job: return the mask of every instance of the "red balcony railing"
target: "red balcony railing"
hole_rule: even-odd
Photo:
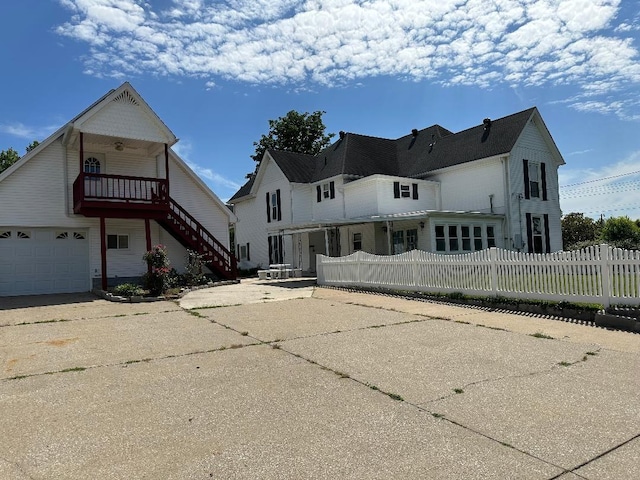
[[[166,179],[117,175],[81,173],[76,179],[73,185],[74,207],[74,212],[84,214],[102,209],[126,209],[167,210],[169,206],[168,183]]]

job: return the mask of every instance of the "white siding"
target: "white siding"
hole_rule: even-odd
[[[238,220],[235,227],[236,246],[250,244],[250,263],[266,268],[269,264],[268,235],[276,235],[279,229],[283,229],[291,225],[291,193],[290,184],[275,162],[266,157],[261,166],[260,179],[255,197],[235,204],[234,208]],[[280,189],[281,201],[281,221],[274,220],[267,222],[267,211],[266,196],[267,192],[274,192]],[[288,262],[294,258],[291,237],[285,235],[284,255]]]
[[[550,148],[545,141],[534,121],[530,121],[525,128],[511,154],[509,161],[509,170],[512,199],[511,207],[512,217],[511,231],[513,236],[521,233],[523,241],[527,242],[526,213],[543,215],[548,213],[549,219],[551,251],[557,251],[562,249],[561,214],[558,191],[558,165],[551,153]],[[525,190],[524,182],[523,159],[538,163],[545,163],[548,200],[545,201],[541,198],[524,199]]]
[[[365,216],[412,212],[423,210],[434,210],[439,208],[438,191],[439,187],[437,182],[377,175],[345,184],[346,218],[351,218]],[[397,180],[402,185],[409,185],[411,197],[394,198],[394,184]],[[418,184],[418,200],[413,200],[413,184]]]
[[[440,182],[442,203],[441,210],[450,211],[477,211],[485,213],[491,213],[490,195],[493,195],[493,213],[504,214],[505,210],[504,176],[501,160],[498,158],[494,159],[471,162],[440,171],[429,178]]]
[[[314,220],[329,220],[345,218],[344,209],[344,193],[343,182],[341,178],[331,178],[311,185],[313,206],[312,215]],[[323,191],[323,185],[331,182],[334,181],[335,198],[324,198]],[[321,190],[321,201],[317,203],[317,186],[320,186]]]
[[[53,226],[66,225],[72,226],[78,224],[66,216],[65,209],[65,186],[64,150],[60,141],[56,140],[0,183],[0,203],[2,210],[0,217],[0,224],[5,225]]]
[[[210,194],[187,174],[182,165],[170,157],[169,173],[170,187],[170,196],[193,216],[220,242],[227,248],[229,248],[229,214],[224,206],[218,206],[211,198]]]
[[[308,184],[292,184],[291,200],[292,206],[292,216],[291,223],[297,224],[310,222],[312,220],[313,204],[315,200],[315,193],[312,189],[312,186]]]
[[[344,189],[346,212],[346,218],[353,218],[371,215],[378,213],[378,192],[377,194],[378,181],[373,177],[366,178],[345,184]]]
[[[161,143],[169,141],[159,127],[145,111],[142,106],[116,101],[112,101],[97,113],[88,119],[82,124],[81,129],[83,132],[122,138],[138,139]]]

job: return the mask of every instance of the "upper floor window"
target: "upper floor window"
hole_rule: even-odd
[[[101,174],[101,164],[100,160],[94,157],[89,157],[84,160],[84,173]]]
[[[280,189],[275,190],[277,191],[271,192],[266,192],[267,222],[276,221],[282,220],[281,203],[281,198]]]
[[[331,199],[335,198],[335,181],[330,181],[316,186],[317,200],[318,203],[325,199]]]
[[[524,159],[523,161],[524,179],[525,199],[540,198],[545,201],[547,200],[546,169],[546,166],[544,162],[535,162]]]
[[[401,183],[398,181],[394,183],[394,198],[411,198],[418,201],[418,183]]]

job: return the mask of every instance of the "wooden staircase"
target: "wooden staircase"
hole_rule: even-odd
[[[166,215],[156,221],[178,241],[185,247],[202,255],[206,266],[214,273],[224,279],[237,279],[237,264],[235,256],[181,206],[171,198],[169,198],[169,210]]]

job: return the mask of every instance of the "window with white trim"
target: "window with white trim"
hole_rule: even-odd
[[[362,233],[354,233],[353,236],[353,251],[357,251],[362,250]]]
[[[331,199],[335,198],[335,181],[329,181],[316,186],[316,192],[317,200],[316,198],[317,203],[318,203],[324,200]]]
[[[531,198],[540,198],[540,164],[536,162],[531,162],[531,160],[528,164],[529,184],[529,192]]]
[[[531,225],[532,238],[533,250],[534,253],[544,253],[544,245],[543,241],[544,237],[543,222],[543,218],[540,216],[532,216],[531,219],[532,224]]]
[[[436,251],[443,253],[461,253],[477,251],[496,246],[496,225],[451,224],[435,224],[435,237]]]
[[[12,234],[12,232],[10,231],[0,231],[0,239],[6,239],[11,238]]]
[[[107,249],[129,249],[129,235],[115,234],[107,234]]]

